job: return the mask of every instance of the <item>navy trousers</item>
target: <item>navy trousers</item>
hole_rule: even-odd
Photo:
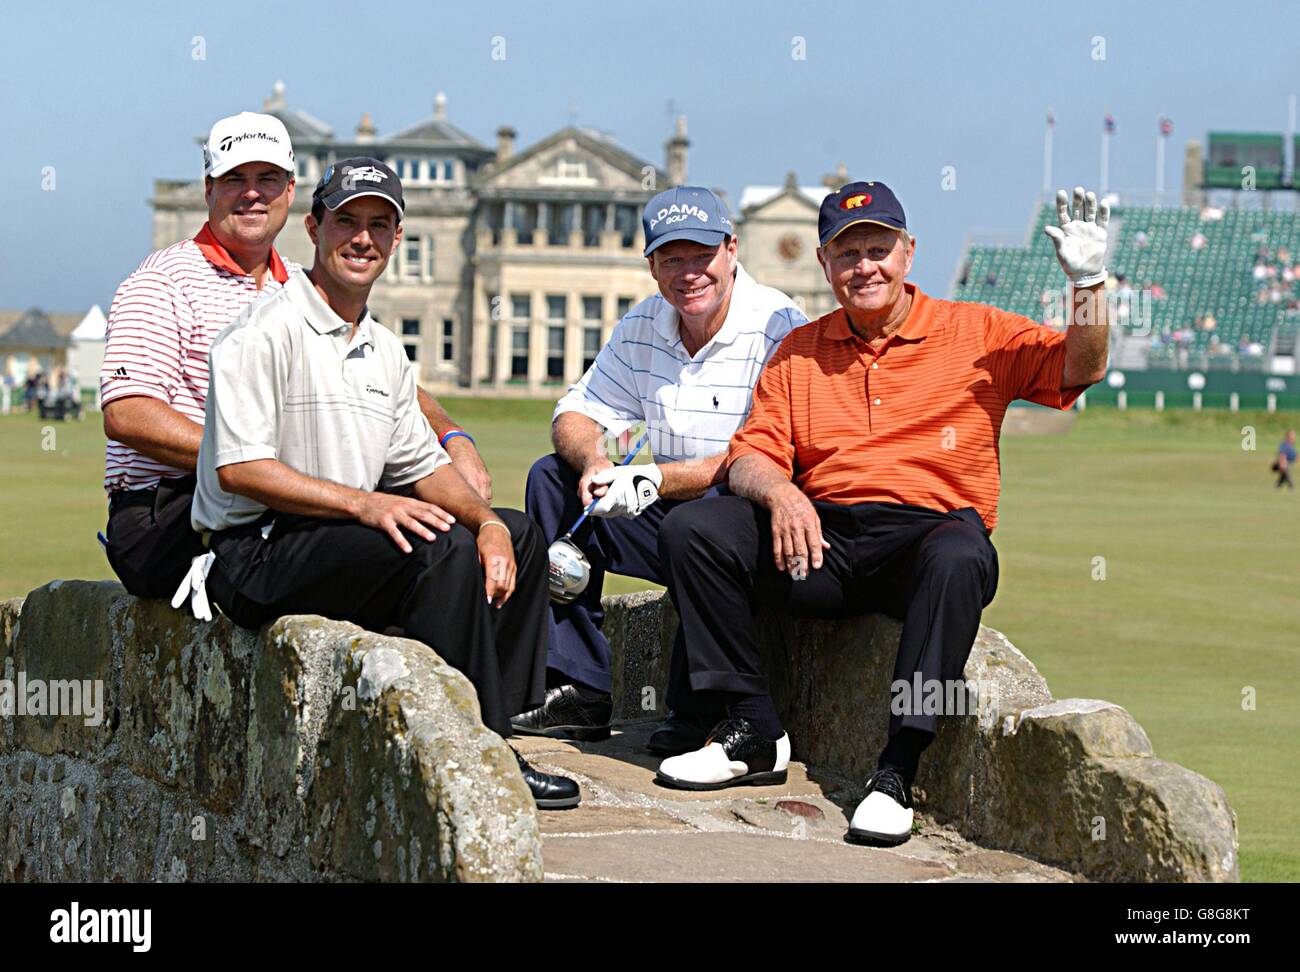
[[[550,604],[547,622],[548,666],[570,679],[607,693],[611,688],[611,647],[600,630],[604,615],[600,600],[606,572],[663,584],[664,580],[659,551],[659,531],[666,517],[673,510],[694,505],[700,500],[659,500],[636,518],[587,518],[572,540],[592,564],[588,587],[571,605]],[[525,512],[540,527],[547,544],[561,538],[583,512],[578,490],[579,474],[555,453],[537,460],[529,471],[526,487]],[[681,653],[674,650],[665,702],[669,708],[685,712],[691,709],[690,687]],[[712,487],[705,497],[726,494],[724,487]]]
[[[687,661],[689,684],[696,692],[766,693],[768,688],[752,620],[756,606],[763,604],[798,615],[835,618],[881,611],[904,621],[892,679],[960,680],[976,635],[982,610],[994,597],[998,580],[998,557],[979,514],[971,507],[945,512],[907,504],[871,503],[848,506],[814,501],[829,548],[823,552],[823,566],[798,583],[774,567],[769,511],[741,497],[726,496],[700,501],[670,512],[660,533],[660,549],[668,586],[681,619],[673,654]],[[890,736],[903,727],[935,733],[938,716],[913,710],[902,716],[891,711]]]

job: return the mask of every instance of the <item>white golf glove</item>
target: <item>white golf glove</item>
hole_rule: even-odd
[[[171,602],[173,608],[179,609],[188,599],[195,618],[202,621],[212,621],[212,614],[210,605],[206,592],[206,579],[216,555],[210,551],[208,553],[194,557],[188,572],[183,579]]]
[[[1102,202],[1099,208],[1095,194],[1076,186],[1072,201],[1065,190],[1058,190],[1057,197],[1058,226],[1047,225],[1043,230],[1052,239],[1058,260],[1068,278],[1077,287],[1089,287],[1105,281],[1107,276],[1104,260],[1107,242],[1106,228],[1109,218],[1109,203]]]
[[[644,464],[609,468],[596,473],[591,480],[592,485],[608,485],[608,490],[593,509],[593,515],[601,517],[636,517],[658,500],[663,478],[662,470],[655,464]]]

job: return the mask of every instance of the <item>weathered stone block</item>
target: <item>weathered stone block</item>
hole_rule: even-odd
[[[1238,876],[1236,820],[1220,787],[1198,774],[1155,758],[1145,733],[1126,711],[1109,703],[1086,700],[1053,701],[1048,686],[1031,662],[996,630],[981,627],[963,676],[975,690],[964,715],[943,717],[936,739],[923,757],[914,792],[919,809],[989,847],[1016,851],[1099,880],[1234,881]],[[810,772],[861,780],[871,771],[887,736],[891,687],[901,625],[881,614],[836,621],[809,620],[763,611],[756,622],[773,698],[791,737],[794,758],[808,762]],[[645,672],[663,689],[676,616],[667,597],[654,593],[633,595],[640,622],[630,628],[623,597],[606,598],[607,616],[618,619],[614,628],[615,670]],[[641,718],[626,687],[615,695],[617,719]],[[645,615],[659,605],[660,623]]]
[[[0,748],[0,879],[11,881],[285,881],[330,880],[529,881],[541,879],[541,847],[535,807],[508,745],[483,726],[473,687],[425,645],[314,617],[285,617],[257,633],[239,629],[223,619],[200,625],[161,602],[137,601],[115,584],[55,582],[0,610],[0,663],[43,679],[62,675],[101,678],[107,688],[105,722],[93,732],[66,717],[25,716],[4,721],[14,743]]]

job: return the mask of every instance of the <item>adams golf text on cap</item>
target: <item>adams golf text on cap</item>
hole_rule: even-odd
[[[645,241],[644,255],[648,255],[663,244],[676,240],[688,240],[712,247],[718,246],[725,237],[734,235],[734,229],[725,203],[707,188],[693,186],[681,186],[659,193],[648,202],[643,213],[643,225]]]

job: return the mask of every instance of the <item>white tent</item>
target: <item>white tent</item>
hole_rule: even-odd
[[[104,354],[107,326],[106,318],[99,305],[93,305],[69,336],[72,342],[67,359],[69,367],[76,373],[82,388],[98,388],[100,370]]]

